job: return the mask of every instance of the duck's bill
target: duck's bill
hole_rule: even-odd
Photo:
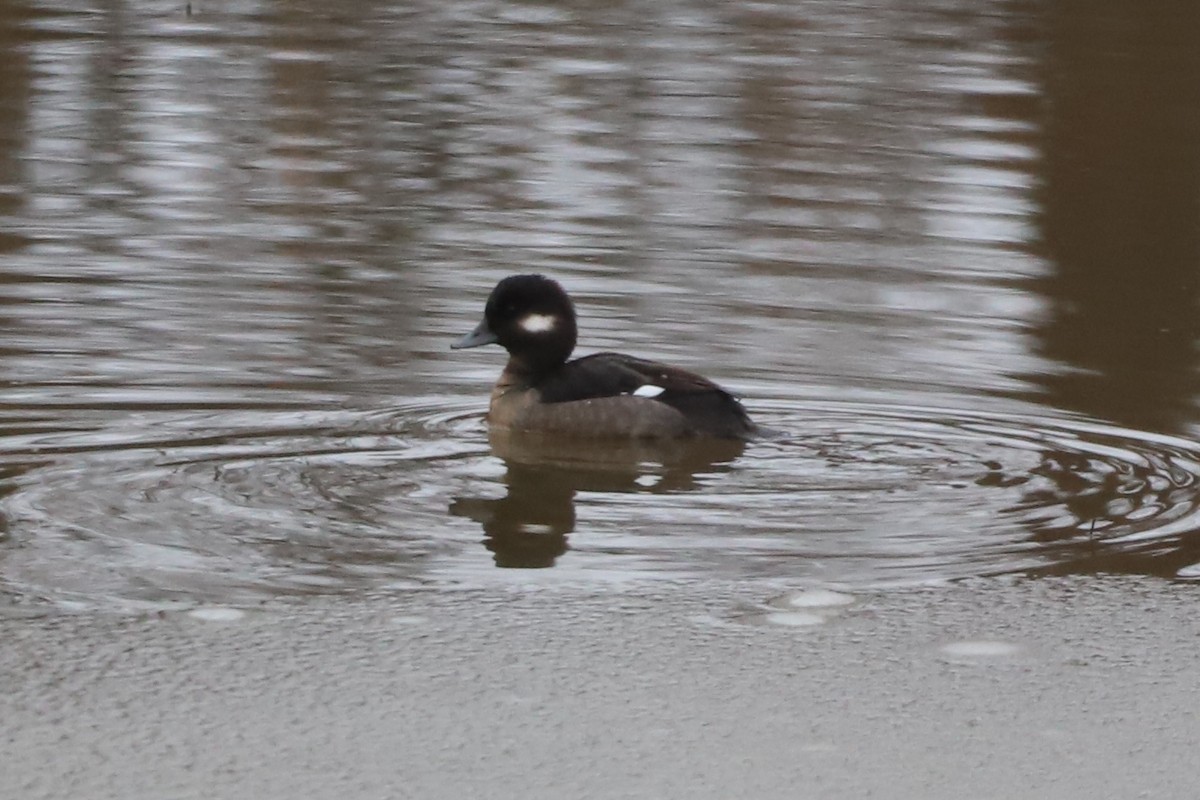
[[[495,343],[497,342],[497,337],[490,329],[485,319],[471,332],[456,342],[451,345],[451,349],[465,349]]]

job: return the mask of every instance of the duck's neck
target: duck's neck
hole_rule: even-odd
[[[534,358],[521,354],[511,354],[499,380],[500,384],[523,385],[531,385],[558,369],[565,363],[565,359],[556,353],[553,357]]]
[[[494,386],[494,394],[504,394],[514,389],[524,388],[532,384],[533,379],[527,371],[523,369],[510,358]]]

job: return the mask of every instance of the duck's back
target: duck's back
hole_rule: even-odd
[[[677,437],[684,436],[706,436],[741,440],[753,436],[755,428],[738,399],[705,377],[672,366],[615,353],[600,353],[573,360],[539,379],[529,388],[530,394],[512,399],[512,414],[505,414],[513,427],[586,436]]]

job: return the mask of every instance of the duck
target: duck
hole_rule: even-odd
[[[613,352],[601,352],[569,360],[578,340],[577,316],[571,298],[558,282],[539,273],[507,276],[496,285],[487,299],[481,323],[450,347],[455,350],[497,344],[508,352],[508,361],[491,392],[487,421],[492,429],[563,437],[601,439],[680,439],[700,437],[746,441],[755,437],[758,430],[740,401],[733,394],[701,375],[670,365]]]

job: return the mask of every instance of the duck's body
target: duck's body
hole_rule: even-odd
[[[494,427],[558,435],[600,438],[676,438],[700,436],[747,440],[757,431],[737,398],[702,376],[667,365],[615,353],[600,353],[567,361],[575,345],[577,333],[574,307],[558,283],[539,275],[517,275],[502,280],[489,297],[481,325],[453,346],[457,349],[498,342],[509,352],[509,361],[492,391],[488,420]]]

